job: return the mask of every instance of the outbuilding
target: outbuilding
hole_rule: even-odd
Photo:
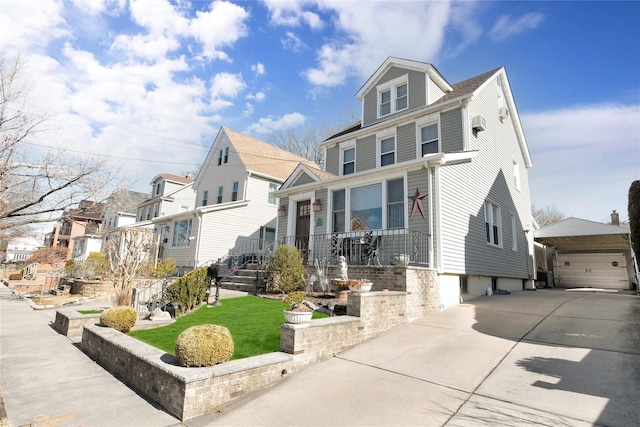
[[[555,286],[566,287],[586,287],[608,289],[634,289],[634,273],[630,242],[630,233],[628,224],[619,225],[618,214],[614,211],[612,215],[612,224],[606,224],[572,217],[535,231],[534,235],[535,241],[546,246],[546,260],[553,270],[553,281]]]

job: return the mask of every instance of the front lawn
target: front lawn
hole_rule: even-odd
[[[174,349],[176,340],[180,333],[192,326],[203,324],[215,324],[227,327],[233,336],[235,350],[231,360],[244,358],[279,351],[280,347],[280,324],[284,322],[284,317],[282,311],[289,307],[279,300],[273,300],[252,296],[232,298],[222,300],[220,306],[216,307],[205,305],[189,314],[181,317],[173,324],[153,329],[130,331],[129,335],[171,354],[175,355]],[[313,318],[327,317],[322,313],[314,312]]]

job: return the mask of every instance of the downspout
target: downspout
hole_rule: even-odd
[[[198,233],[196,239],[196,247],[194,259],[195,263],[194,268],[198,268],[200,245],[201,238],[202,234],[203,225],[202,216],[202,212],[198,210],[196,213],[198,220]]]

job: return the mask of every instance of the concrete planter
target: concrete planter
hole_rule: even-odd
[[[284,315],[287,323],[300,324],[306,323],[310,322],[313,314],[313,312],[297,312],[293,311],[283,310]]]

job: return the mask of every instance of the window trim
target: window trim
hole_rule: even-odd
[[[513,252],[518,252],[518,248],[517,229],[516,214],[512,212],[510,213],[511,219],[511,248]]]
[[[221,149],[219,150],[218,161],[218,166],[222,165],[223,155],[223,149]]]
[[[387,129],[383,131],[376,134],[376,168],[381,168],[382,167],[382,141],[393,138],[394,144],[394,148],[392,152],[385,152],[384,155],[393,154],[394,161],[391,163],[385,166],[389,166],[397,164],[397,156],[398,152],[397,143],[397,137],[395,128],[391,129]]]
[[[203,206],[207,206],[208,202],[208,190],[204,190],[203,193],[202,207]]]
[[[223,186],[219,186],[218,188],[217,203],[217,204],[221,204],[223,199]]]
[[[237,181],[232,183],[232,194],[231,201],[236,201],[238,200],[239,182]]]
[[[425,143],[420,139],[422,138],[421,131],[423,128],[435,125],[437,126],[437,143],[438,149],[437,153],[441,153],[442,151],[441,125],[439,115],[429,115],[418,121],[416,121],[416,158],[422,158],[422,145]]]
[[[487,199],[484,203],[485,238],[487,245],[499,248],[503,248],[502,217],[500,205],[492,201]]]
[[[512,158],[512,168],[514,183],[514,188],[519,191],[521,191],[521,179],[520,166],[518,161],[514,158]]]
[[[341,176],[355,174],[356,172],[356,145],[355,140],[351,140],[344,143],[340,145],[339,164],[340,164],[339,175]],[[344,152],[353,149],[354,151],[354,157],[352,161],[348,163],[353,163],[353,172],[348,174],[344,174],[344,168],[345,164],[344,157]]]
[[[174,226],[173,228],[172,243],[172,247],[186,247],[190,246],[192,234],[192,225],[193,227],[192,219],[185,219],[183,220],[177,220],[173,222]],[[178,244],[178,236],[177,234],[178,224],[183,222],[187,223],[186,224],[186,233],[185,237],[182,241],[183,244]]]
[[[408,80],[408,74],[405,74],[394,79],[379,85],[376,88],[376,106],[377,118],[387,117],[401,111],[408,110],[410,102]],[[406,103],[406,107],[401,109],[397,109],[397,102],[398,98],[397,93],[397,88],[403,85],[407,85]],[[382,104],[382,94],[388,91],[390,92],[390,98],[389,102],[390,104],[389,113],[382,114],[381,110]]]
[[[269,183],[268,198],[267,203],[273,205],[277,205],[277,200],[276,196],[273,195],[273,191],[274,192],[278,190],[278,185],[275,183]]]

